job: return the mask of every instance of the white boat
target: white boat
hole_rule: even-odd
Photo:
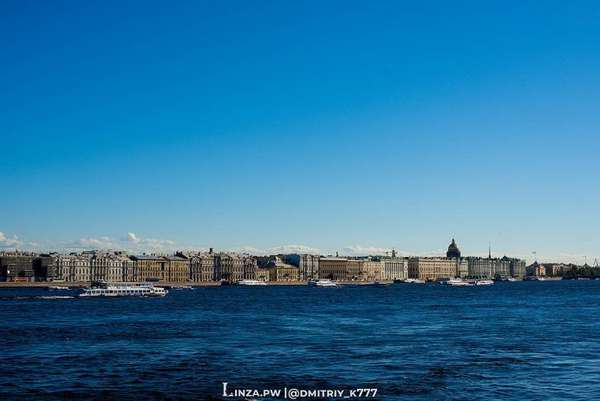
[[[319,287],[336,287],[339,285],[338,284],[328,279],[321,279],[317,280],[311,281],[310,280],[309,285],[311,285]]]
[[[451,278],[444,283],[451,286],[473,286],[474,284],[472,282],[466,281],[461,278]]]
[[[163,297],[169,292],[161,287],[156,287],[151,283],[108,283],[98,287],[94,287],[86,289],[78,296],[83,297],[131,297],[129,296],[138,297]]]
[[[424,280],[408,278],[405,281],[404,279],[404,283],[413,284],[425,284],[425,282]]]
[[[518,281],[516,278],[512,277],[508,277],[507,280],[509,282],[514,282]]]
[[[247,279],[243,279],[245,280],[239,280],[236,285],[251,286],[263,286],[267,285],[267,283],[263,281]]]
[[[486,285],[493,285],[495,281],[487,279],[481,279],[483,280],[478,280],[474,283],[479,286]]]
[[[51,290],[70,290],[70,288],[66,286],[48,286],[48,289]]]

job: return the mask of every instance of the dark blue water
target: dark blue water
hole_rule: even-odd
[[[488,287],[448,287],[436,285],[397,285],[386,287],[330,288],[294,287],[221,287],[174,291],[163,299],[45,299],[40,297],[64,294],[40,289],[0,290],[0,399],[145,399],[220,399],[223,381],[231,386],[257,389],[291,387],[310,389],[378,388],[377,400],[473,399],[522,400],[600,399],[600,281],[501,283]]]

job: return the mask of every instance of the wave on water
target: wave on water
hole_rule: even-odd
[[[76,297],[74,296],[58,295],[56,296],[10,296],[0,297],[0,300],[6,301],[25,300],[38,300],[42,299],[44,300],[65,299],[72,299]]]

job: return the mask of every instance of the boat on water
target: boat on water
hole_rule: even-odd
[[[425,282],[424,280],[409,278],[403,281],[403,283],[412,284],[425,284]]]
[[[317,280],[313,280],[309,281],[309,285],[319,287],[338,287],[338,284],[328,279],[321,279]]]
[[[511,282],[513,282],[520,281],[516,278],[512,277],[508,277],[506,281]]]
[[[71,289],[67,286],[48,286],[47,288],[50,290],[69,290]]]
[[[475,283],[464,280],[461,278],[452,278],[444,282],[441,283],[444,284],[452,286],[473,286],[474,284]]]
[[[266,286],[267,284],[266,282],[257,280],[247,279],[243,279],[245,280],[239,280],[237,283],[237,285],[246,286]]]
[[[108,283],[97,287],[93,287],[85,289],[84,292],[79,295],[79,297],[164,297],[169,292],[161,287],[156,287],[151,283]]]
[[[494,281],[489,279],[484,279],[480,280],[477,280],[475,283],[475,285],[480,286],[489,285],[493,285],[494,283]]]

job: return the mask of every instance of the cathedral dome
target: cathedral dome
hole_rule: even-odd
[[[459,258],[461,257],[461,253],[454,239],[452,239],[452,241],[448,248],[447,255],[448,258]]]

